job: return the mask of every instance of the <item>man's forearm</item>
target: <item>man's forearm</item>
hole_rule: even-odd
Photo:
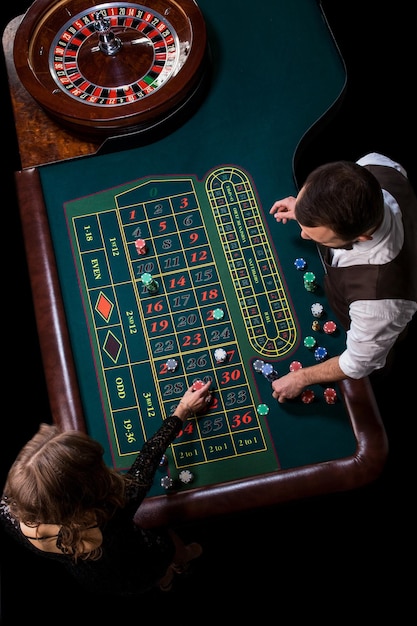
[[[299,376],[303,382],[303,386],[306,386],[318,383],[336,382],[348,378],[341,369],[339,365],[339,355],[324,362],[298,370]]]

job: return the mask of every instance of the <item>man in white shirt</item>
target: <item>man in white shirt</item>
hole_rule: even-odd
[[[327,299],[347,331],[346,348],[341,354],[319,364],[297,370],[281,377],[272,383],[274,397],[280,402],[297,397],[305,387],[314,384],[325,384],[349,378],[358,379],[384,368],[390,351],[403,334],[417,309],[417,199],[402,166],[382,154],[370,153],[355,163],[343,161],[326,164],[315,169],[307,178],[297,197],[289,197],[276,201],[270,210],[278,222],[286,223],[290,219],[297,220],[301,229],[301,237],[316,242],[321,250],[326,267],[325,284]]]

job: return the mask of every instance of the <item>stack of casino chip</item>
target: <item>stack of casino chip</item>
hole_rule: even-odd
[[[307,291],[314,292],[316,289],[316,277],[314,273],[312,272],[306,272],[303,277],[304,285],[304,286]]]
[[[279,377],[278,373],[270,363],[264,363],[264,364],[261,369],[261,372],[266,379],[270,382],[272,382],[278,378],[280,378]]]
[[[337,398],[337,394],[334,388],[327,387],[324,391],[324,396],[327,403],[328,404],[333,404],[336,402]]]
[[[154,279],[150,273],[145,273],[140,276],[142,277],[141,278],[142,282],[146,288],[150,293],[155,293],[159,290],[159,286],[158,282]]]
[[[316,302],[311,305],[311,312],[314,317],[319,318],[323,316],[324,312],[324,308],[322,304],[318,302]]]
[[[140,238],[135,240],[135,247],[139,255],[145,255],[147,252],[147,246],[145,240]]]

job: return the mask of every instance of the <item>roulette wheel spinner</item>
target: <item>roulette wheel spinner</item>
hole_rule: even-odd
[[[131,133],[144,133],[160,127],[169,129],[171,124],[175,124],[180,114],[189,111],[201,92],[207,75],[207,38],[204,17],[194,0],[145,0],[145,4],[126,1],[107,2],[94,4],[93,0],[35,0],[24,16],[16,32],[13,50],[14,63],[19,80],[39,106],[55,121],[78,136],[103,138]]]

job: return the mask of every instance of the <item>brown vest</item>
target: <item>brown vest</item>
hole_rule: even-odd
[[[329,248],[320,246],[327,273],[324,280],[326,295],[332,308],[347,331],[350,326],[348,307],[353,301],[360,300],[389,299],[401,299],[417,301],[417,198],[408,180],[397,170],[391,167],[376,165],[367,165],[366,168],[376,177],[382,188],[389,192],[397,201],[401,211],[404,229],[404,243],[398,255],[388,263],[380,265],[356,265],[348,267],[332,267],[329,262]]]

